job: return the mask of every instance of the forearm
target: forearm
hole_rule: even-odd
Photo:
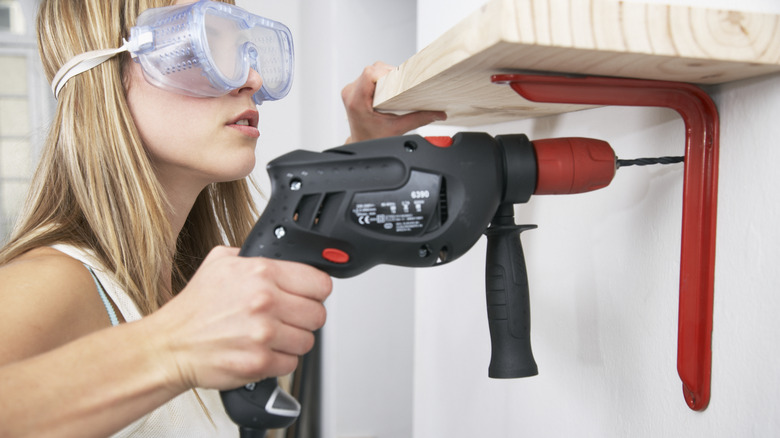
[[[184,391],[184,388],[172,384],[171,373],[160,358],[163,354],[156,336],[150,336],[149,321],[142,320],[97,332],[41,355],[0,368],[0,436],[24,437],[29,436],[85,437],[110,435]]]

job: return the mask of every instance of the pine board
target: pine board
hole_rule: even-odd
[[[373,103],[377,110],[400,113],[418,110],[442,110],[448,113],[448,124],[471,126],[560,113],[586,108],[581,106],[535,104],[523,99],[506,85],[491,84],[490,78],[492,74],[522,72],[543,72],[611,76],[688,82],[698,84],[716,84],[780,72],[780,15],[751,13],[711,9],[599,0],[491,0],[379,81]]]

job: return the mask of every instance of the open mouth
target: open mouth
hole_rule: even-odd
[[[252,110],[247,110],[234,119],[229,124],[244,126],[257,127],[258,125],[258,120],[259,116],[257,112]]]

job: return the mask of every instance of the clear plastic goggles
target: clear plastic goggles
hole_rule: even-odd
[[[253,97],[256,105],[268,100],[277,100],[287,95],[292,85],[294,56],[292,37],[289,29],[281,23],[252,14],[236,6],[208,0],[201,0],[196,3],[149,9],[140,14],[134,27],[130,29],[130,37],[121,48],[89,52],[76,57],[60,69],[53,81],[52,88],[56,95],[69,78],[91,68],[124,51],[129,51],[136,62],[140,62],[146,80],[157,87],[181,94],[206,97],[223,95],[244,85],[248,79],[250,67],[262,76],[263,85]]]

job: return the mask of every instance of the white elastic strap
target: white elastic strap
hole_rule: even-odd
[[[52,81],[52,90],[56,99],[60,91],[68,80],[73,77],[97,66],[116,55],[120,53],[128,50],[128,44],[126,41],[120,48],[112,49],[105,49],[86,52],[78,55],[74,57],[61,67],[55,76]]]

